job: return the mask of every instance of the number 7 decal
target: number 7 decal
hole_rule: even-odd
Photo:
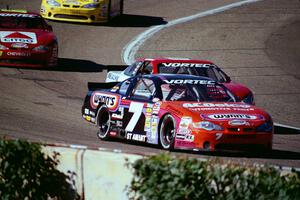
[[[133,113],[133,115],[125,129],[125,131],[132,132],[134,129],[141,115],[143,109],[144,103],[132,102],[131,103],[129,109],[129,111],[127,111]]]

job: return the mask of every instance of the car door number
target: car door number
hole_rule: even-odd
[[[128,112],[133,113],[133,114],[130,120],[125,129],[125,131],[132,132],[134,129],[142,113],[143,108],[144,104],[145,103],[131,102]]]

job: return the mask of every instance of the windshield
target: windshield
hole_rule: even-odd
[[[41,17],[37,16],[27,17],[6,16],[0,16],[0,28],[19,29],[24,29],[22,28],[31,29],[42,29],[46,27],[44,21]]]
[[[158,64],[158,73],[173,74],[188,74],[192,75],[208,77],[213,79],[214,81],[221,82],[226,82],[228,81],[226,75],[214,65],[210,64],[192,63],[162,63]]]
[[[161,85],[161,88],[163,100],[168,101],[191,101],[200,102],[204,101],[209,102],[213,101],[228,102],[236,102],[234,95],[229,92],[223,85],[217,84],[171,84],[165,83]]]

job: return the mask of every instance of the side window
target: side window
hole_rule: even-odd
[[[132,92],[131,96],[130,97],[131,99],[146,100],[150,100],[152,99],[155,92],[155,86],[153,81],[149,79],[143,78],[138,81],[135,87]]]
[[[119,94],[124,95],[126,95],[126,93],[130,84],[130,81],[128,80],[126,81],[124,81],[120,86],[119,90]]]
[[[218,69],[217,68],[219,76],[221,77],[222,81],[219,82],[230,82],[230,79],[222,70]]]
[[[130,65],[124,70],[124,74],[130,76],[135,76],[136,73],[140,66],[141,66],[142,62],[136,62]]]
[[[208,77],[213,79],[214,81],[218,81],[218,79],[214,71],[213,72],[213,67],[212,69],[211,67],[207,69],[207,75]]]
[[[152,62],[145,62],[139,69],[137,74],[142,74],[140,75],[147,74],[152,74],[153,70],[152,72],[153,68],[153,67],[151,63]]]

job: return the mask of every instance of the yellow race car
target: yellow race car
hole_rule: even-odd
[[[94,23],[101,23],[108,22],[110,19],[123,13],[124,0],[42,0],[41,8],[40,12],[42,16],[47,19],[65,21],[73,22]]]

